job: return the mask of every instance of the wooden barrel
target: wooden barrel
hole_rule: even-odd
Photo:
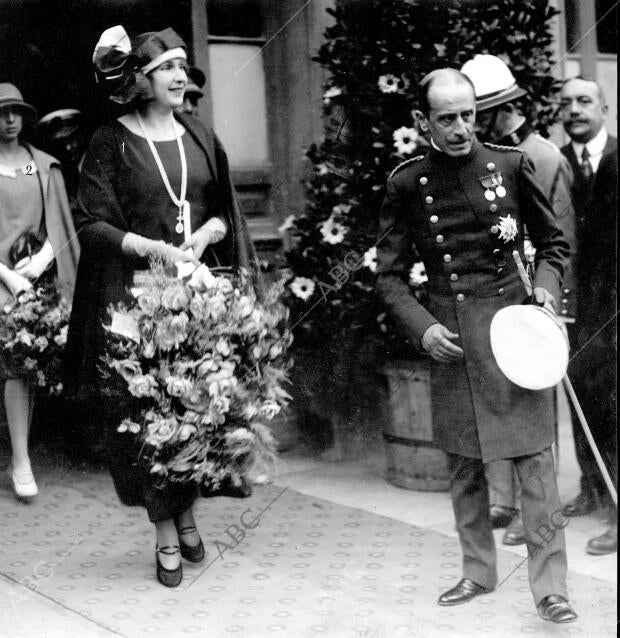
[[[433,443],[430,389],[430,363],[425,360],[401,361],[388,364],[381,370],[387,380],[389,412],[383,436],[386,448],[388,481],[399,487],[422,491],[446,491],[449,487],[449,478],[446,455]]]

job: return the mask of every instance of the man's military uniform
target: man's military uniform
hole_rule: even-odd
[[[498,145],[515,146],[524,151],[534,164],[536,178],[552,208],[556,221],[571,249],[571,255],[564,273],[560,298],[556,300],[558,315],[563,319],[574,321],[576,292],[574,272],[574,263],[576,249],[575,234],[575,213],[570,192],[573,182],[573,172],[568,161],[557,146],[537,133],[528,122],[524,122],[517,130],[498,141]]]
[[[525,295],[511,252],[517,249],[523,258],[524,223],[537,253],[535,286],[543,287],[558,299],[562,274],[569,250],[543,192],[535,180],[533,165],[520,150],[479,144],[475,139],[468,156],[453,158],[433,147],[426,156],[407,161],[391,174],[381,214],[376,288],[411,342],[418,344],[427,328],[438,322],[460,336],[456,343],[464,349],[464,359],[447,364],[431,361],[431,391],[434,439],[449,455],[452,499],[464,557],[464,577],[490,589],[496,585],[495,547],[488,512],[488,493],[483,462],[512,457],[523,487],[523,511],[527,540],[532,550],[538,545],[529,562],[531,587],[537,604],[548,594],[566,595],[566,558],[563,532],[551,518],[560,507],[550,447],[554,439],[552,391],[528,391],[510,382],[500,371],[491,352],[489,329],[494,313],[506,306],[523,302]],[[429,281],[429,304],[425,309],[411,293],[406,282],[412,264],[413,244],[424,261]],[[539,533],[544,529],[554,529],[553,536],[543,540]]]
[[[563,319],[574,321],[575,295],[574,270],[573,265],[575,254],[575,215],[571,200],[572,171],[567,159],[553,143],[536,133],[531,125],[526,121],[516,129],[497,142],[501,145],[514,146],[524,151],[534,164],[536,179],[553,210],[555,219],[571,249],[571,256],[564,274],[560,297],[556,299],[558,315]],[[488,464],[486,470],[490,493],[490,503],[511,508],[518,507],[519,492],[511,461],[496,461]]]

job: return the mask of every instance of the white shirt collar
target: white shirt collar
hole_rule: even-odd
[[[605,127],[602,127],[595,137],[585,144],[588,150],[590,157],[601,155],[607,142],[608,134]],[[584,144],[573,141],[572,143],[576,156],[580,160],[584,148]]]

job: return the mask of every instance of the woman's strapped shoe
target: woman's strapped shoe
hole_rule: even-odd
[[[167,587],[176,587],[182,582],[182,567],[181,562],[175,569],[168,569],[162,566],[159,560],[159,553],[170,556],[179,553],[179,546],[177,545],[156,547],[156,573],[158,581],[163,585]]]
[[[194,546],[187,545],[181,542],[181,537],[187,535],[198,532],[195,526],[188,526],[177,530],[180,542],[180,552],[182,557],[188,561],[196,563],[200,562],[204,559],[205,555],[204,545],[200,536],[198,545]]]
[[[12,481],[14,492],[17,498],[21,500],[28,501],[38,495],[38,487],[32,472],[30,471],[18,472],[10,468],[9,473]]]
[[[575,621],[578,616],[569,603],[563,596],[554,594],[546,596],[538,605],[537,609],[541,618],[556,623],[566,623]]]

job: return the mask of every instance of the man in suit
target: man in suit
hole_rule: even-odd
[[[522,100],[528,93],[519,86],[506,63],[497,56],[486,54],[479,54],[465,63],[461,70],[470,78],[476,90],[476,131],[479,139],[501,145],[513,146],[525,151],[533,163],[536,171],[536,178],[552,207],[556,220],[572,250],[574,245],[574,212],[571,201],[572,172],[567,160],[556,146],[536,132],[524,114]],[[525,535],[521,515],[513,515],[519,508],[520,496],[512,462],[508,460],[492,461],[485,466],[489,487],[491,520],[494,527],[507,527],[503,537],[503,543],[509,545],[525,544]],[[574,285],[572,281],[572,269],[569,265],[564,274],[562,292],[558,310],[561,317],[568,321],[575,321],[569,314],[570,301],[574,295]],[[530,242],[526,240],[526,254],[530,252]]]
[[[490,321],[499,309],[522,302],[524,293],[511,252],[517,249],[523,258],[523,229],[525,223],[538,254],[534,293],[536,303],[552,307],[559,295],[559,287],[569,248],[555,222],[551,208],[535,179],[532,164],[520,150],[478,143],[474,133],[476,109],[474,87],[465,75],[453,69],[441,69],[428,74],[420,85],[418,117],[423,130],[431,136],[430,152],[402,163],[389,177],[380,219],[376,289],[412,344],[419,344],[431,357],[431,393],[434,439],[447,454],[451,478],[451,494],[463,557],[463,577],[457,585],[439,597],[439,605],[462,604],[495,588],[497,581],[496,554],[489,512],[488,490],[483,463],[500,458],[512,458],[522,486],[523,515],[529,552],[528,567],[533,598],[541,618],[554,622],[570,622],[578,617],[567,600],[565,540],[551,448],[554,437],[552,392],[526,390],[510,382],[499,369],[492,354],[489,336]],[[415,246],[425,263],[429,284],[429,308],[420,305],[406,284]]]
[[[576,322],[569,332],[573,352],[569,373],[594,438],[613,476],[617,480],[616,443],[617,439],[615,370],[616,361],[615,320],[611,325],[604,325],[615,316],[616,269],[615,232],[617,210],[617,139],[608,134],[605,125],[608,107],[601,89],[595,81],[578,77],[566,80],[561,91],[561,113],[564,127],[571,141],[561,149],[571,165],[575,176],[572,194],[577,217],[576,229],[577,249],[576,270],[578,285]],[[607,508],[610,526],[604,534],[588,541],[587,552],[594,554],[604,554],[617,551],[617,510],[611,501],[601,474],[576,416],[573,412],[573,428],[576,452],[582,473],[580,493],[564,506],[564,515],[583,515],[594,511],[602,506]]]

